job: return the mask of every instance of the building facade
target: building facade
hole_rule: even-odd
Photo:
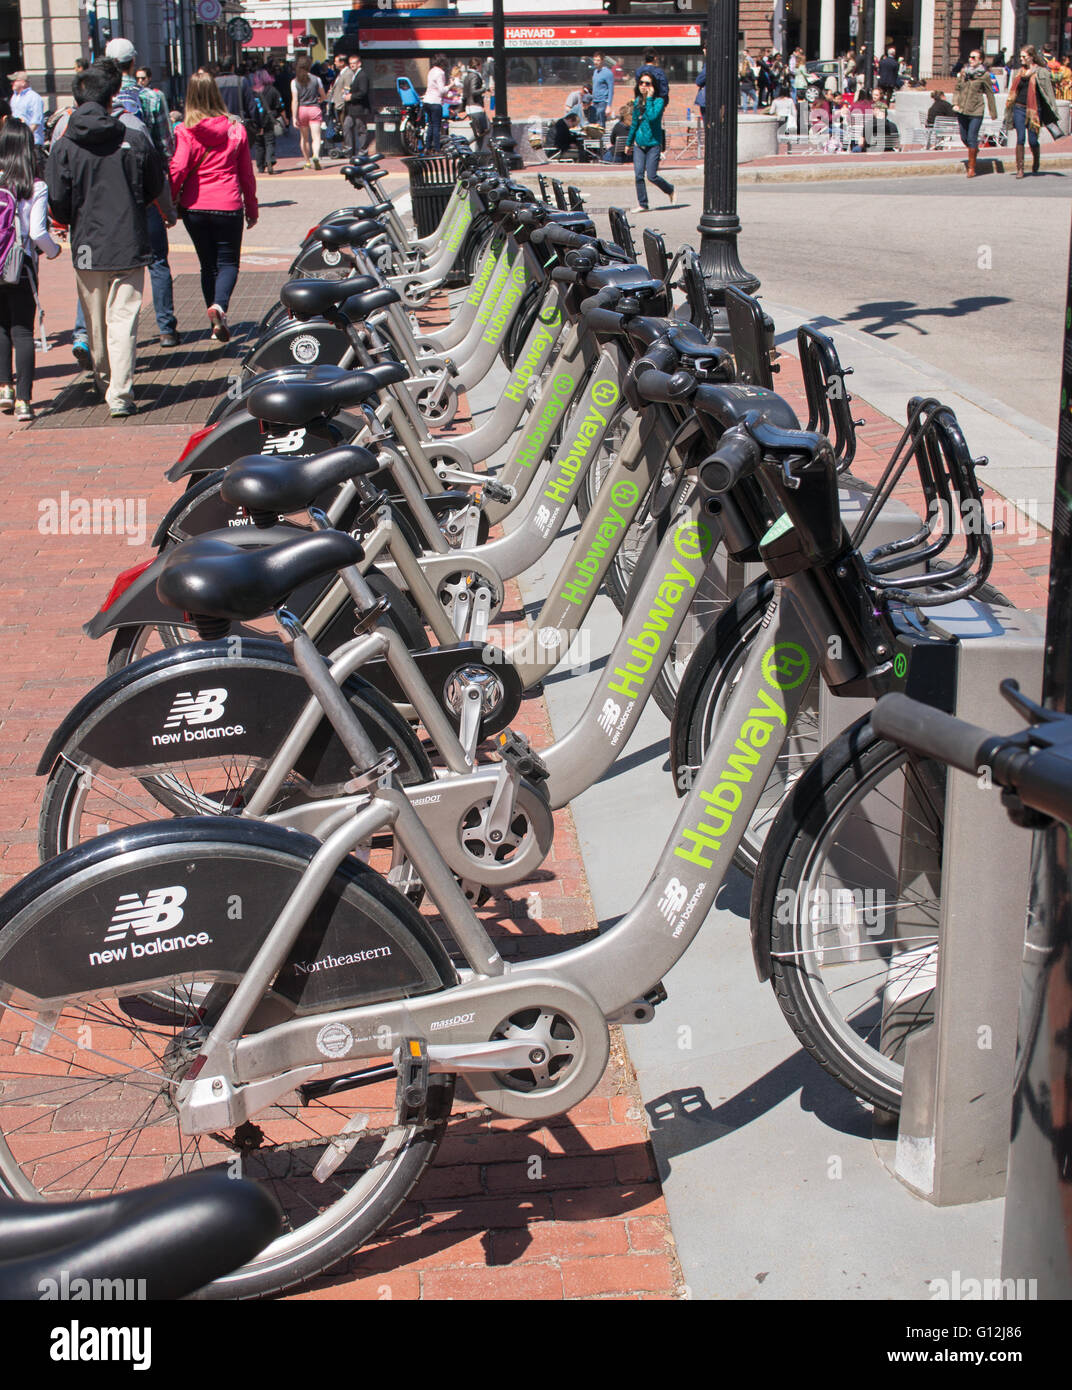
[[[95,59],[113,36],[129,38],[137,48],[138,60],[152,68],[155,83],[177,101],[188,77],[202,62],[217,61],[235,50],[226,28],[228,21],[241,15],[241,0],[0,0],[0,75],[24,68],[30,75],[32,86],[53,106],[69,99],[76,58]]]

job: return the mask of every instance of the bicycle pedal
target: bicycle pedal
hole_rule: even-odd
[[[423,1123],[426,1117],[429,1073],[429,1059],[424,1039],[406,1038],[402,1043],[396,1054],[398,1077],[396,1088],[396,1111],[398,1124]]]
[[[499,751],[503,761],[507,763],[522,776],[534,783],[546,781],[549,777],[549,770],[541,758],[532,748],[527,737],[511,729],[506,729],[498,735]]]
[[[512,499],[514,494],[513,489],[492,479],[489,479],[482,484],[482,495],[489,500],[504,504],[509,503]]]

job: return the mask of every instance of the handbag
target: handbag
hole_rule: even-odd
[[[26,252],[22,234],[17,201],[9,191],[5,189],[0,191],[10,203],[12,222],[12,242],[0,269],[0,283],[7,285],[16,285],[20,281],[26,261]]]
[[[1064,137],[1065,133],[1063,129],[1058,122],[1054,121],[1045,123],[1045,128],[1055,141]]]

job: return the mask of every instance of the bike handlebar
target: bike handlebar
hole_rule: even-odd
[[[534,229],[531,240],[537,244],[549,243],[554,246],[563,247],[569,249],[579,249],[593,245],[592,239],[575,232],[556,223],[550,223],[542,227]]]
[[[871,713],[872,727],[877,734],[914,752],[974,774],[981,764],[980,751],[996,738],[990,732],[898,693],[882,696]]]
[[[636,373],[635,383],[638,394],[646,401],[654,403],[677,404],[689,398],[696,389],[696,381],[693,375],[685,371],[676,371],[671,374],[650,367]]]
[[[698,474],[700,487],[703,492],[714,495],[728,492],[757,467],[760,457],[760,448],[743,427],[736,427],[727,431],[720,441],[714,453],[701,463]]]

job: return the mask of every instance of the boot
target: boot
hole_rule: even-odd
[[[1016,164],[1016,179],[1024,179],[1024,171],[1025,153],[1023,145],[1017,145],[1015,154]]]
[[[969,148],[968,155],[968,160],[967,177],[972,178],[977,176],[976,164],[977,160],[978,152],[977,148]]]
[[[1040,160],[1041,152],[1040,147],[1036,145],[1032,149],[1032,175],[1038,175],[1040,168]]]

